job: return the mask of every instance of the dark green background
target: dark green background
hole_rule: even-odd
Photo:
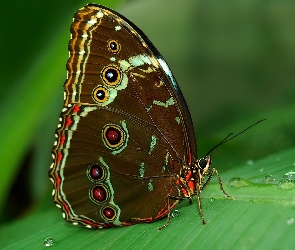
[[[212,152],[213,164],[221,174],[227,170],[231,171],[250,160],[255,161],[285,150],[294,148],[295,140],[295,105],[294,101],[295,87],[295,4],[291,1],[236,1],[232,0],[222,1],[188,0],[184,1],[171,0],[151,1],[105,1],[96,2],[105,4],[126,16],[145,32],[165,58],[172,70],[187,101],[194,123],[197,139],[199,156],[203,156],[207,151],[231,132],[237,133],[258,120],[266,118],[267,120]],[[69,29],[74,11],[85,5],[88,1],[23,1],[18,1],[1,3],[1,18],[0,27],[1,33],[0,90],[1,114],[0,129],[1,133],[0,164],[0,208],[3,231],[11,221],[22,220],[38,211],[47,211],[54,209],[50,198],[51,186],[47,174],[51,159],[50,153],[54,137],[54,132],[62,106],[63,84],[66,78],[67,45],[69,38]],[[238,175],[243,177],[243,171]],[[244,172],[247,176],[247,168]]]

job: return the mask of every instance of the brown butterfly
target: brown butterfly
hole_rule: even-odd
[[[192,120],[187,105],[176,81],[166,62],[154,46],[139,28],[118,13],[101,5],[89,4],[75,13],[71,29],[71,39],[69,43],[70,56],[67,64],[68,76],[64,86],[64,104],[56,134],[56,139],[53,150],[53,163],[48,174],[54,185],[53,200],[62,211],[65,219],[74,224],[82,224],[89,228],[101,228],[128,225],[145,222],[152,222],[168,216],[164,227],[168,225],[173,208],[182,200],[197,197],[202,222],[205,224],[201,203],[200,194],[210,181],[214,173],[217,174],[221,190],[227,196],[216,168],[210,169],[211,161],[209,153],[203,158],[197,158],[195,137]]]

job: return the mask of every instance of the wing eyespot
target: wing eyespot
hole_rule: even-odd
[[[92,96],[95,102],[96,101],[97,103],[101,103],[101,104],[106,102],[109,98],[109,92],[105,87],[101,86],[97,86],[96,89],[95,87],[92,93]]]
[[[121,46],[119,42],[115,40],[109,40],[108,43],[108,49],[111,53],[115,53],[116,54],[120,52]]]
[[[113,66],[107,66],[102,70],[101,75],[103,82],[113,87],[118,86],[121,82],[122,78],[122,74],[120,70]]]

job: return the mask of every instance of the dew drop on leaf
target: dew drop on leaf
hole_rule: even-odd
[[[271,182],[275,181],[275,179],[271,174],[268,174],[263,177],[265,183],[266,182],[269,183],[267,182]]]
[[[172,217],[176,218],[177,217],[180,215],[180,211],[178,210],[174,210],[172,213]]]
[[[295,188],[295,182],[293,181],[287,180],[285,179],[283,180],[278,183],[278,187],[282,189],[285,189],[290,190]]]
[[[44,240],[44,245],[45,247],[49,247],[53,245],[55,242],[53,238],[51,237],[49,237]]]
[[[292,171],[290,171],[284,175],[284,179],[289,181],[293,181],[294,183],[295,179],[295,172],[291,170]]]
[[[287,220],[287,224],[290,225],[291,225],[295,223],[295,219],[293,218],[291,218]]]
[[[253,165],[254,161],[253,163],[253,160],[248,160],[247,163],[247,165]]]
[[[243,187],[251,185],[249,184],[251,183],[247,180],[239,177],[235,177],[229,180],[229,182],[230,186],[233,187]]]

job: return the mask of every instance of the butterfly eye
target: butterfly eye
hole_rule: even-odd
[[[116,68],[112,66],[105,67],[101,74],[102,78],[105,83],[109,85],[114,86],[118,85],[121,81],[121,77],[122,75],[120,71]]]
[[[103,103],[107,101],[109,96],[109,92],[108,91],[105,87],[101,86],[97,86],[99,87],[96,87],[93,91],[92,95],[94,100],[99,103]]]
[[[200,159],[199,164],[199,165],[201,169],[205,169],[207,165],[207,159],[206,161],[204,158]]]
[[[114,40],[110,40],[109,42],[108,40],[108,50],[113,53],[117,53],[119,52],[121,47],[118,41]]]

